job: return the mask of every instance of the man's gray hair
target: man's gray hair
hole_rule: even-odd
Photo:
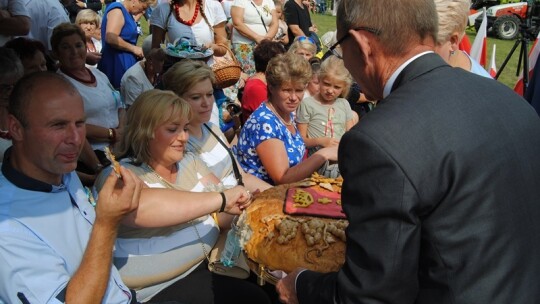
[[[433,0],[341,0],[337,11],[338,21],[338,28],[342,36],[349,30],[360,26],[373,28],[380,31],[378,36],[384,52],[393,55],[402,55],[406,53],[410,47],[418,44],[422,44],[426,38],[431,38],[435,43],[437,39],[438,23],[437,14]]]

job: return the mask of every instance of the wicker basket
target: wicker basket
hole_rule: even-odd
[[[215,86],[222,89],[233,85],[237,83],[240,78],[242,70],[240,64],[237,60],[230,48],[223,44],[218,44],[228,50],[224,57],[220,57],[214,56],[215,63],[212,67],[216,80]]]

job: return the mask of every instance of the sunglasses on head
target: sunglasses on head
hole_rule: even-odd
[[[316,42],[310,37],[304,36],[300,36],[296,38],[297,41],[302,42],[308,42],[314,45],[316,45]]]

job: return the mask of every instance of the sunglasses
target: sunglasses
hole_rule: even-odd
[[[348,38],[350,37],[350,33],[348,30],[345,35],[339,39],[338,39],[336,43],[333,44],[323,56],[323,58],[327,58],[328,56],[333,55],[339,58],[340,59],[342,59],[342,55],[335,50],[339,44],[340,45],[343,42]],[[377,29],[369,27],[357,27],[352,29],[356,31],[363,30],[378,36],[379,34],[380,36],[381,31]]]
[[[296,38],[297,41],[302,42],[308,42],[314,45],[316,45],[316,42],[310,37],[304,36],[300,36]]]

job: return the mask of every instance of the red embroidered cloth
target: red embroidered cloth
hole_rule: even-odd
[[[342,219],[346,219],[345,213],[343,212],[341,204],[338,204],[338,199],[341,203],[341,195],[340,193],[323,190],[319,190],[312,188],[288,188],[283,211],[285,214],[296,215],[300,215],[320,217]],[[307,207],[299,207],[295,206],[294,196],[298,191],[300,196],[311,196],[314,202]],[[307,194],[300,192],[302,191],[308,192]]]

